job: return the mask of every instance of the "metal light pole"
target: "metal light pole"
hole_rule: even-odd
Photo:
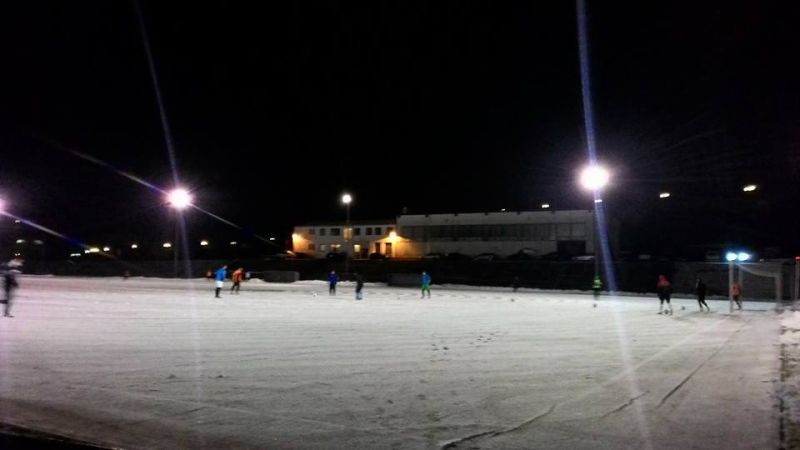
[[[350,218],[350,204],[352,201],[352,196],[346,193],[342,195],[342,201],[346,207],[346,224],[344,232],[345,248],[345,276],[348,276],[349,272],[349,248]]]
[[[610,177],[609,172],[601,166],[596,164],[591,164],[581,171],[580,178],[580,184],[587,190],[593,192],[594,209],[593,207],[595,236],[594,249],[595,271],[595,278],[600,276],[601,243],[600,229],[598,209],[602,200],[601,195],[602,189],[608,184]]]
[[[167,198],[166,199],[169,206],[175,210],[175,220],[174,224],[175,230],[175,238],[171,249],[172,249],[174,257],[174,274],[176,278],[178,278],[179,272],[179,258],[178,253],[180,248],[179,244],[180,240],[180,224],[183,219],[183,210],[191,206],[192,198],[191,194],[186,189],[180,188],[175,188],[167,194]]]

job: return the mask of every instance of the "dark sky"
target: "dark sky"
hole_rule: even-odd
[[[194,190],[199,205],[262,235],[286,233],[294,223],[344,217],[338,198],[342,190],[352,191],[354,218],[394,217],[406,206],[410,212],[445,212],[535,208],[544,200],[556,207],[589,207],[588,197],[575,188],[575,174],[585,157],[574,2],[331,2],[156,2],[140,2],[159,77],[182,183]],[[590,54],[599,157],[613,168],[615,179],[606,204],[634,228],[639,240],[677,233],[691,222],[708,233],[697,240],[732,239],[790,238],[796,244],[800,133],[798,6],[751,2],[658,2],[589,2]],[[167,151],[134,3],[125,1],[31,2],[7,6],[2,16],[3,68],[0,78],[0,191],[14,212],[81,239],[116,239],[163,234],[170,219],[154,192],[61,150],[56,143],[91,155],[162,187],[172,184]],[[192,212],[192,231],[236,233]],[[761,191],[742,201],[742,183],[758,182]],[[656,197],[660,188],[674,193],[668,210]],[[668,229],[657,229],[667,215],[674,221]],[[724,222],[737,222],[734,231],[716,226]]]

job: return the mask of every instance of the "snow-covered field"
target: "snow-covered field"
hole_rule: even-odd
[[[433,299],[420,300],[418,290],[366,285],[364,301],[355,302],[351,285],[341,284],[338,297],[330,297],[323,283],[267,284],[256,281],[244,283],[241,295],[213,299],[213,286],[205,280],[101,279],[22,277],[13,319],[0,318],[0,421],[110,446],[126,448],[244,448],[341,449],[494,448],[499,449],[582,448],[778,448],[781,434],[779,400],[781,316],[770,310],[771,303],[745,304],[745,311],[728,315],[728,302],[710,301],[711,313],[698,313],[695,301],[676,300],[674,317],[657,315],[658,301],[652,298],[601,299],[595,308],[592,296],[433,287]]]

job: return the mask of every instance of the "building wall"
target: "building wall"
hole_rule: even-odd
[[[586,210],[558,211],[497,212],[485,213],[413,215],[402,215],[397,218],[398,233],[407,243],[407,253],[411,256],[421,256],[427,253],[460,253],[472,256],[482,253],[495,253],[502,256],[506,256],[528,248],[532,253],[541,255],[566,249],[574,253],[594,254],[594,223],[592,211]]]
[[[398,256],[395,251],[396,234],[392,234],[396,228],[396,224],[389,221],[376,221],[376,222],[352,224],[347,228],[344,222],[313,225],[303,225],[294,227],[292,238],[293,251],[304,253],[316,258],[323,258],[329,253],[347,252],[353,257],[366,256],[372,253],[387,254],[387,248],[386,243],[390,244],[389,248],[390,256]]]

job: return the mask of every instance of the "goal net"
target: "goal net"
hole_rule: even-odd
[[[742,293],[742,298],[761,299],[774,299],[779,307],[783,297],[783,277],[781,264],[769,263],[737,263],[735,269],[731,273],[732,279],[730,281],[731,286],[735,280],[740,284]]]

